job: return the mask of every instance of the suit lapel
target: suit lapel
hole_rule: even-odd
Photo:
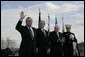
[[[40,29],[39,29],[42,35],[44,35],[42,30]]]
[[[36,32],[34,28],[32,26],[32,28],[34,34],[34,38],[35,36],[35,32]]]
[[[27,26],[25,26],[26,31],[27,35],[28,38],[32,39],[30,35],[29,30]],[[34,30],[32,26],[33,31],[34,33]],[[34,35],[35,37],[35,32]]]
[[[47,33],[45,29],[46,36],[45,36],[43,32],[39,27],[40,34],[42,34],[43,38],[45,38],[47,35]]]
[[[56,32],[54,31],[55,36],[57,39],[60,37],[60,33],[58,38],[58,36]]]
[[[28,39],[29,38],[31,38],[28,27],[26,25],[25,27]]]

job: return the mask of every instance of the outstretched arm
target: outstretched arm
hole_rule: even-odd
[[[26,15],[25,16],[23,11],[21,11],[20,14],[20,19],[17,24],[16,27],[16,31],[17,29],[20,33],[22,31],[23,27],[22,25],[21,27],[22,22]]]

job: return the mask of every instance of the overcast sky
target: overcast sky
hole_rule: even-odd
[[[62,30],[62,16],[64,16],[64,24],[71,24],[72,26],[72,32],[75,33],[76,37],[78,41],[78,43],[83,42],[84,42],[84,2],[82,1],[1,1],[1,35],[2,39],[6,39],[8,37],[11,39],[16,40],[16,42],[20,44],[21,38],[21,37],[20,33],[16,30],[15,31],[15,27],[20,17],[19,15],[20,11],[21,11],[23,10],[27,16],[25,17],[29,17],[28,16],[32,17],[33,21],[33,25],[32,26],[36,28],[38,27],[38,23],[39,11],[39,6],[41,10],[41,19],[45,21],[46,23],[45,29],[47,30],[48,28],[48,24],[47,26],[48,20],[48,12],[50,15],[50,29],[51,31],[55,30],[53,28],[55,24],[55,14],[58,20],[58,24],[59,24],[61,28],[60,31]],[[21,25],[25,25],[25,20],[26,18],[23,20],[23,24]]]

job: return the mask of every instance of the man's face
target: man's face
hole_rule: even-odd
[[[67,32],[70,32],[71,28],[72,27],[66,27]]]
[[[27,19],[26,20],[26,25],[31,26],[33,21],[32,20],[31,18]]]
[[[45,24],[45,22],[44,21],[40,21],[40,25],[39,23],[40,27],[40,28],[44,28]]]
[[[60,30],[59,26],[55,26],[54,29],[54,31],[58,32]]]

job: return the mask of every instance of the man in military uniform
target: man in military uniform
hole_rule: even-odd
[[[71,25],[67,24],[68,25],[64,25],[66,26],[66,31],[68,32],[64,32],[63,35],[65,38],[65,40],[64,51],[64,55],[67,56],[73,56],[73,43],[77,43],[77,40],[74,33],[71,32]]]

